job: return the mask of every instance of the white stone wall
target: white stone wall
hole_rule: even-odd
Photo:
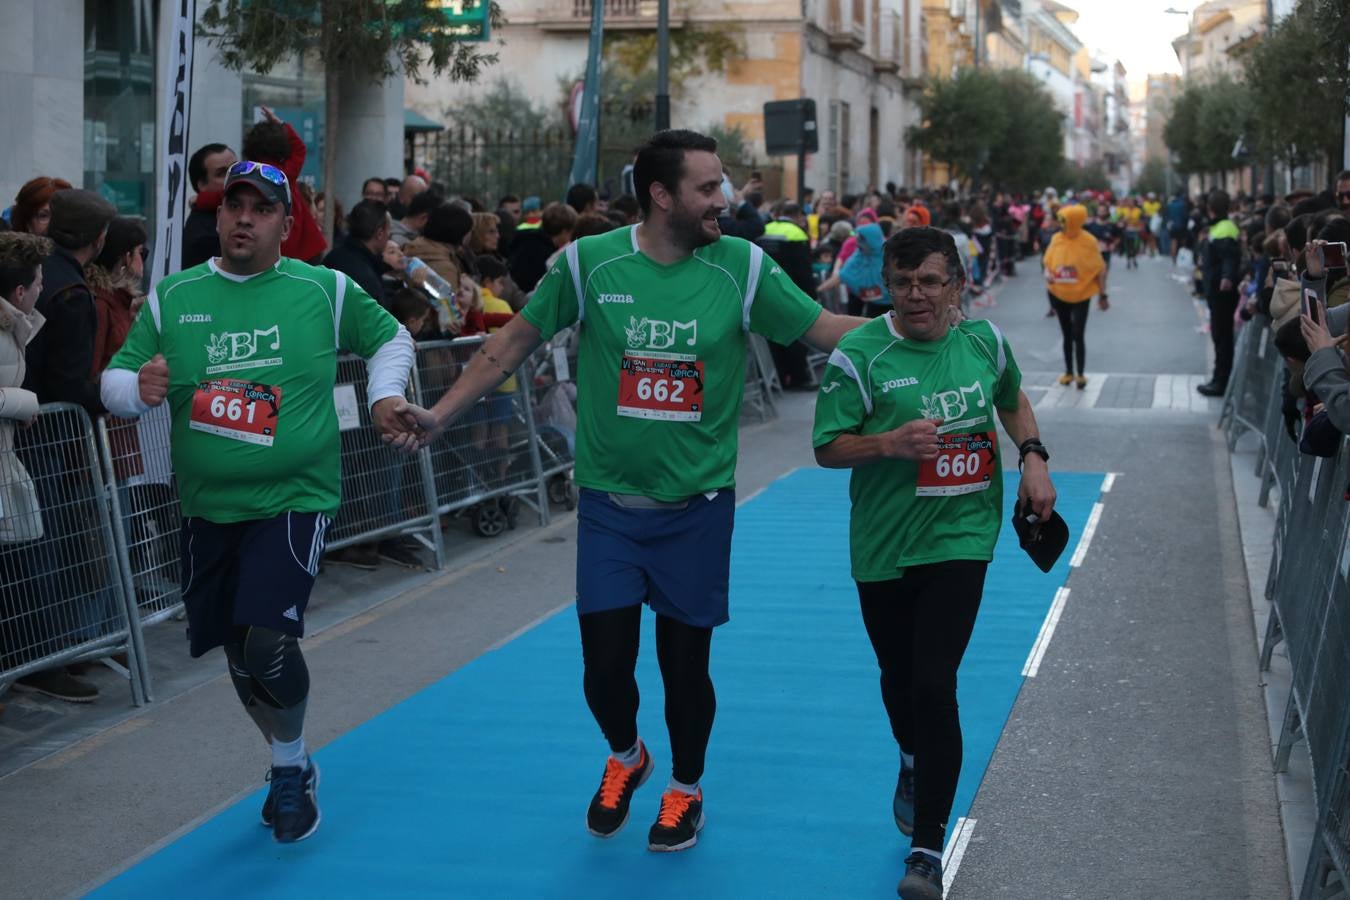
[[[9,207],[21,184],[38,175],[61,177],[78,186],[82,183],[84,163],[83,130],[84,63],[83,36],[84,0],[5,0],[4,23],[0,30],[0,120],[3,124],[4,150],[0,155],[0,207]]]

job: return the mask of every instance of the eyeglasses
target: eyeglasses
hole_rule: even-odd
[[[916,286],[923,295],[931,297],[939,295],[942,289],[952,282],[952,277],[942,280],[934,276],[930,276],[915,280],[895,280],[890,283],[890,291],[893,296],[900,297],[908,297]]]
[[[259,172],[265,179],[279,186],[285,186],[289,183],[284,173],[279,169],[273,166],[248,160],[240,160],[231,166],[228,172],[228,176],[245,176],[255,171]]]

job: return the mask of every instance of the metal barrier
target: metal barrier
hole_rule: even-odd
[[[3,522],[7,542],[0,545],[0,686],[51,667],[91,659],[104,659],[120,651],[127,654],[127,668],[109,660],[109,666],[129,679],[133,702],[140,706],[147,698],[142,678],[144,657],[138,621],[119,576],[118,535],[126,524],[115,520],[115,493],[104,479],[90,418],[81,407],[68,403],[44,404],[31,428],[16,430],[13,450],[0,450],[0,485],[8,499],[23,494],[36,508],[7,510]]]
[[[529,367],[525,366],[496,392],[481,399],[449,428],[444,437],[430,447],[430,465],[436,514],[460,513],[468,518],[475,531],[484,536],[495,536],[516,525],[517,503],[523,501],[536,510],[541,524],[547,524],[549,515],[547,491],[541,480],[542,465],[531,397]],[[418,343],[414,391],[421,406],[428,407],[437,402],[459,377],[486,338],[481,336],[453,340]]]
[[[528,361],[523,372],[533,386],[535,428],[540,439],[541,473],[549,500],[574,510],[577,502],[577,490],[573,480],[577,423],[577,387],[575,379],[580,335],[579,328],[573,327],[559,333],[539,347]]]
[[[755,333],[750,333],[747,338],[747,361],[746,382],[744,387],[743,410],[752,409],[762,422],[777,418],[775,395],[783,392],[767,339]]]
[[[1268,320],[1260,319],[1243,328],[1220,422],[1227,430],[1230,449],[1245,430],[1258,437],[1257,475],[1261,480],[1260,504],[1267,505],[1272,491],[1278,495],[1271,564],[1265,592],[1272,606],[1260,653],[1260,669],[1269,670],[1276,647],[1283,643],[1292,669],[1291,688],[1274,754],[1275,771],[1286,771],[1292,750],[1300,740],[1306,742],[1317,806],[1316,831],[1301,896],[1323,898],[1350,895],[1350,703],[1350,569],[1350,440],[1343,440],[1337,456],[1330,459],[1302,454],[1286,429],[1282,410],[1287,368],[1275,349]]]

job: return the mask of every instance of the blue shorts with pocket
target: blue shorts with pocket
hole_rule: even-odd
[[[577,613],[583,615],[647,603],[657,613],[696,627],[710,628],[727,622],[731,541],[736,500],[732,490],[720,490],[711,499],[701,494],[690,498],[682,508],[637,508],[622,504],[606,492],[582,488],[578,506]]]
[[[239,627],[254,626],[269,628],[298,638],[303,636],[305,611],[325,547],[325,532],[332,519],[320,513],[288,512],[270,518],[221,525],[199,517],[184,518],[181,531],[182,561],[182,596],[187,616],[190,653],[195,659],[217,646],[236,641]]]

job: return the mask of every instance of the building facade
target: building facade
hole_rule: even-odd
[[[171,62],[169,47],[177,4],[167,0],[11,0],[5,4],[6,27],[0,30],[0,108],[6,109],[6,152],[0,156],[0,206],[8,206],[23,183],[39,174],[58,177],[106,196],[124,214],[153,218],[163,173],[160,149]],[[323,70],[314,59],[285,60],[266,76],[228,71],[205,38],[194,41],[194,64],[188,133],[188,150],[217,141],[238,149],[246,126],[256,120],[260,105],[269,105],[296,127],[309,145],[310,157],[303,176],[320,189],[323,94]],[[376,86],[353,82],[342,87],[345,139],[338,155],[337,194],[346,206],[359,197],[361,179],[368,175],[398,175],[402,169],[402,78]]]
[[[911,183],[918,163],[906,144],[905,130],[916,122],[923,41],[922,0],[670,0],[671,30],[720,31],[734,35],[741,51],[722,70],[671,85],[673,127],[739,129],[756,158],[765,159],[763,105],[770,101],[811,97],[816,103],[819,151],[806,157],[806,184],[818,191],[859,192],[872,185]],[[502,62],[485,70],[477,85],[407,84],[407,106],[436,121],[445,121],[457,99],[485,94],[501,80],[511,81],[532,104],[557,110],[569,86],[579,80],[588,53],[589,0],[501,0],[508,23],[502,30]],[[656,31],[655,3],[644,0],[605,0],[605,33]],[[797,181],[797,158],[785,156],[783,184],[790,194]],[[529,77],[520,77],[522,60],[529,60]]]

